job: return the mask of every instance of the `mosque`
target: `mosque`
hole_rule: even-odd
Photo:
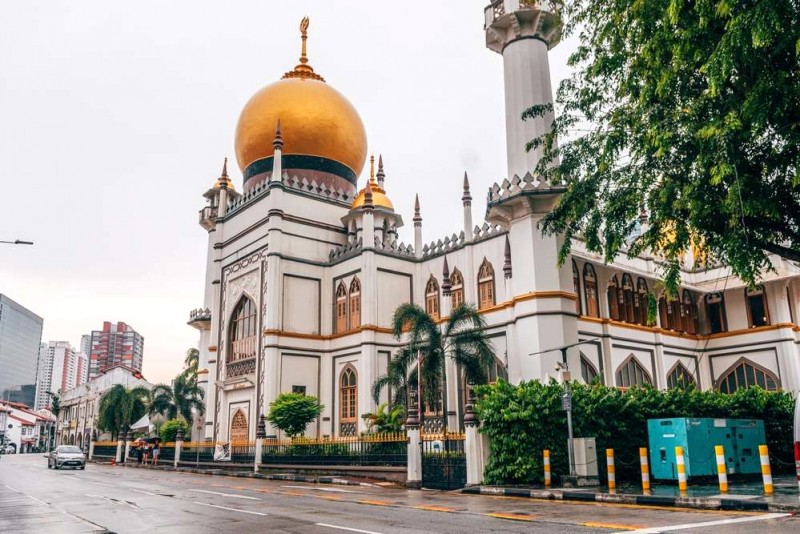
[[[308,20],[301,22],[302,50],[299,63],[275,82],[257,91],[243,108],[236,127],[235,151],[243,182],[234,184],[225,165],[219,178],[207,189],[198,222],[208,235],[204,306],[191,312],[189,324],[199,330],[200,380],[208,406],[194,439],[255,440],[257,421],[280,392],[299,392],[318,397],[325,409],[306,435],[348,436],[367,430],[362,416],[376,408],[369,389],[401,345],[391,334],[390,318],[398,305],[412,301],[440,320],[461,302],[473,303],[485,318],[496,358],[489,375],[512,381],[559,378],[560,346],[573,345],[566,354],[572,378],[624,388],[645,383],[661,389],[687,385],[728,392],[753,386],[796,390],[800,384],[800,265],[774,256],[774,269],[756,289],[749,288],[724,265],[705,265],[697,251],[686,251],[678,297],[666,299],[658,275],[660,258],[648,255],[606,264],[577,241],[563,266],[556,265],[560,237],[541,235],[536,224],[555,205],[564,189],[529,174],[540,154],[525,151],[525,142],[545,132],[553,117],[522,122],[520,110],[552,99],[548,52],[561,38],[556,16],[529,0],[494,0],[485,10],[486,46],[503,57],[508,175],[490,188],[474,222],[473,195],[466,173],[463,180],[463,225],[424,244],[419,200],[413,211],[414,243],[400,243],[397,230],[406,222],[390,200],[391,184],[381,159],[367,158],[367,133],[355,107],[310,65],[306,51]],[[462,420],[464,385],[452,364],[448,371],[448,427],[456,428]],[[647,305],[655,298],[659,304],[655,325],[648,321]]]

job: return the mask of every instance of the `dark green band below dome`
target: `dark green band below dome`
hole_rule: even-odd
[[[287,170],[290,169],[301,169],[325,172],[345,179],[355,187],[357,184],[357,177],[353,170],[339,162],[318,156],[298,155],[282,155],[282,168]],[[253,162],[244,169],[243,176],[243,182],[247,182],[252,177],[264,173],[273,171],[273,155]]]

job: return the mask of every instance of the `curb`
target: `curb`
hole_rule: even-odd
[[[649,495],[615,494],[596,492],[561,490],[543,490],[520,488],[511,488],[484,486],[472,486],[459,490],[464,494],[520,497],[543,500],[555,500],[628,504],[643,506],[651,506],[730,511],[765,512],[782,512],[796,513],[800,512],[800,503],[774,503],[763,500],[744,500],[728,498],[678,497]]]
[[[140,469],[147,469],[164,471],[181,472],[195,474],[215,476],[225,476],[239,478],[250,478],[266,480],[284,481],[351,486],[363,486],[374,487],[377,485],[371,483],[361,482],[329,476],[321,476],[315,477],[299,475],[256,473],[252,471],[238,471],[219,469],[204,469],[189,467],[175,467],[166,465],[162,466],[141,466],[137,464],[117,464],[117,467],[124,467]]]

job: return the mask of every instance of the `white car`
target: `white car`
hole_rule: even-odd
[[[62,445],[53,450],[48,456],[48,468],[52,468],[59,469],[63,467],[72,467],[81,469],[85,469],[86,460],[83,452],[78,446],[72,446]]]
[[[0,450],[0,454],[14,454],[16,453],[16,449],[13,445],[9,444],[7,444]]]

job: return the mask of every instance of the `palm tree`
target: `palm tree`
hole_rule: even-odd
[[[160,413],[168,419],[182,418],[191,425],[194,417],[193,411],[199,414],[204,414],[204,405],[203,401],[204,393],[195,380],[188,377],[182,373],[173,380],[171,385],[160,384],[154,387],[152,393],[152,399],[148,408],[150,415]]]
[[[195,348],[190,348],[186,353],[185,357],[183,375],[195,381],[196,381],[197,374],[199,369],[199,351]]]
[[[456,364],[459,376],[464,376],[469,383],[486,383],[488,370],[495,357],[485,333],[486,322],[472,305],[462,304],[455,308],[445,322],[440,327],[426,311],[417,305],[406,303],[397,308],[392,319],[393,333],[399,341],[407,330],[408,344],[401,349],[390,363],[386,374],[378,378],[373,385],[372,392],[376,402],[382,390],[388,386],[395,390],[395,400],[405,404],[409,388],[417,388],[417,359],[419,354],[421,366],[422,401],[435,406],[441,398],[444,403],[443,415],[447,413],[446,398],[445,355],[451,357]]]
[[[112,439],[116,439],[119,433],[128,431],[131,424],[146,414],[151,392],[146,388],[141,386],[128,389],[118,383],[109,389],[102,397],[98,413],[97,423],[98,429],[112,432]]]
[[[58,393],[54,393],[49,390],[45,392],[51,399],[50,406],[50,410],[53,415],[57,418],[60,412],[60,389]]]

